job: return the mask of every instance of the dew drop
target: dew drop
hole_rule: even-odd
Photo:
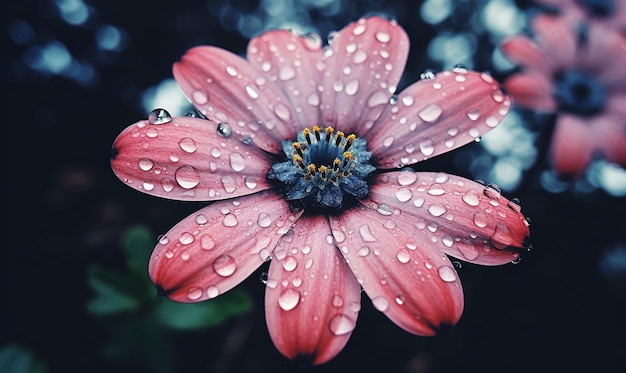
[[[215,298],[216,297],[220,294],[219,289],[215,286],[209,286],[207,289],[207,295],[209,299]]]
[[[190,300],[197,300],[202,296],[203,292],[203,291],[201,288],[197,287],[192,287],[188,289],[187,296]]]
[[[182,150],[188,153],[193,153],[197,150],[197,146],[195,141],[191,138],[185,137],[179,141],[179,145]]]
[[[482,213],[475,213],[473,217],[474,224],[478,227],[483,228],[487,226],[488,222],[487,217]]]
[[[245,159],[241,154],[234,152],[229,155],[229,159],[231,168],[235,171],[237,172],[242,171],[245,167]]]
[[[388,309],[389,303],[384,297],[380,296],[372,299],[372,303],[377,310],[381,312],[384,312]]]
[[[465,193],[462,197],[463,201],[470,206],[478,206],[480,202],[478,194],[479,193],[474,190],[469,190],[469,191]]]
[[[154,110],[149,114],[148,118],[148,122],[149,124],[158,125],[167,123],[171,122],[172,118],[168,111],[159,108]]]
[[[355,321],[344,314],[337,314],[330,319],[329,324],[329,328],[332,333],[337,336],[344,335],[350,333],[354,329],[356,324]]]
[[[433,184],[428,188],[427,193],[430,195],[439,196],[445,194],[446,192],[442,185],[437,183]]]
[[[431,204],[428,208],[429,213],[434,216],[437,217],[441,216],[442,215],[447,211],[445,207],[441,205],[437,204]]]
[[[182,232],[179,237],[179,242],[184,245],[188,245],[192,243],[194,240],[194,235],[188,232]]]
[[[438,268],[438,273],[441,279],[446,282],[452,282],[456,281],[457,278],[455,270],[452,267],[445,265]]]
[[[287,288],[279,295],[278,301],[280,308],[285,311],[289,311],[295,308],[299,303],[301,295],[299,291],[291,288]]]
[[[365,246],[362,246],[357,252],[358,255],[362,257],[369,255],[370,251],[369,247]]]
[[[423,141],[419,144],[420,150],[425,156],[429,156],[433,154],[435,149],[434,144],[432,140],[427,140]]]
[[[223,225],[229,227],[233,227],[237,225],[238,223],[238,221],[235,215],[231,213],[229,213],[225,215],[222,221]]]
[[[491,238],[491,243],[498,249],[503,249],[511,245],[512,241],[512,238],[509,231],[508,227],[502,223],[498,223],[495,228],[495,230]]]
[[[343,306],[344,302],[342,297],[338,295],[334,295],[331,302],[334,307],[338,308]]]
[[[236,271],[237,267],[236,261],[232,257],[228,255],[222,255],[214,260],[212,266],[214,271],[220,276],[224,277],[228,277],[232,275]]]
[[[197,90],[192,93],[192,99],[195,103],[199,105],[203,105],[207,103],[208,102],[208,98],[207,93],[203,90]]]
[[[257,224],[261,227],[265,228],[270,226],[272,222],[272,220],[269,214],[265,212],[260,213],[257,220]]]
[[[191,189],[195,187],[199,184],[200,180],[200,173],[194,168],[190,166],[182,166],[175,171],[175,178],[178,185],[185,189]]]
[[[256,99],[260,96],[256,88],[251,85],[247,85],[245,88],[245,89],[247,93],[251,98]]]
[[[146,171],[148,171],[152,169],[154,165],[154,162],[150,159],[146,158],[142,158],[139,162],[139,166],[141,170]]]
[[[405,202],[411,199],[413,195],[412,194],[411,190],[409,188],[401,187],[396,192],[396,198],[401,202]]]
[[[202,214],[197,214],[195,220],[198,225],[203,225],[207,223],[208,221],[208,219],[206,215]]]
[[[396,257],[400,263],[408,263],[410,260],[410,256],[409,252],[405,249],[403,248],[398,251]]]
[[[203,250],[211,250],[215,247],[216,243],[212,237],[208,234],[205,234],[200,237],[200,245]]]
[[[392,214],[392,210],[391,206],[385,203],[380,203],[377,209],[377,210],[381,215],[385,215],[387,216]]]
[[[478,109],[471,109],[466,113],[468,118],[473,121],[475,121],[479,118],[480,112],[480,110]]]
[[[416,172],[408,171],[403,171],[405,172],[400,172],[398,175],[398,183],[403,186],[407,186],[413,184],[417,179],[417,174]]]
[[[231,135],[232,131],[232,130],[229,124],[225,122],[222,122],[218,124],[216,129],[219,136],[220,135],[222,137],[228,137]]]
[[[283,267],[286,271],[290,272],[296,269],[297,265],[297,261],[295,257],[290,255],[291,256],[287,256],[282,262]]]
[[[430,123],[437,121],[440,117],[442,113],[442,109],[439,105],[432,103],[423,108],[418,114],[419,117],[424,121]]]
[[[501,195],[501,190],[499,186],[495,184],[488,184],[484,189],[483,193],[487,198],[495,200],[500,199]]]
[[[361,236],[362,239],[367,242],[374,242],[378,241],[376,237],[370,232],[369,225],[365,224],[364,224],[359,227],[359,232]]]

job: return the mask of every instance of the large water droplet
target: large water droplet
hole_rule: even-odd
[[[419,112],[418,115],[423,121],[430,123],[432,123],[439,119],[442,113],[442,108],[438,105],[433,103],[428,105]]]
[[[482,213],[475,213],[473,217],[474,224],[478,227],[483,228],[487,226],[488,222],[488,220],[486,216]]]
[[[381,312],[385,312],[388,308],[389,304],[388,300],[381,296],[372,299],[372,302],[375,308]]]
[[[227,137],[231,135],[232,131],[232,130],[229,124],[225,122],[222,122],[218,124],[216,129],[218,134],[219,135],[223,137]]]
[[[171,122],[172,118],[168,111],[159,108],[154,110],[149,114],[148,119],[149,124],[158,125],[167,123]]]
[[[265,228],[270,226],[272,224],[272,220],[269,214],[265,212],[260,213],[257,220],[257,224],[261,227]]]
[[[300,292],[292,288],[287,288],[279,295],[278,301],[280,308],[285,311],[289,311],[295,308],[299,303],[301,295]]]
[[[192,243],[194,240],[194,235],[188,232],[182,232],[179,237],[179,242],[184,245],[188,245]]]
[[[192,287],[188,289],[187,296],[190,300],[197,300],[202,296],[203,292],[203,290],[199,287]]]
[[[398,251],[396,256],[399,262],[402,263],[408,263],[410,260],[410,254],[407,250],[403,248]]]
[[[409,188],[401,187],[403,188],[399,188],[396,192],[396,198],[401,202],[405,202],[411,199],[413,195],[412,194],[411,190]]]
[[[438,273],[441,279],[446,282],[453,282],[457,280],[456,272],[452,267],[445,265],[438,268]]]
[[[437,204],[431,204],[428,208],[429,213],[434,216],[437,217],[441,216],[442,215],[447,211],[445,207],[441,205]]]
[[[154,163],[151,159],[145,158],[144,158],[139,161],[139,165],[140,169],[144,171],[148,171],[152,169],[154,165]]]
[[[295,257],[290,255],[289,255],[282,261],[283,267],[286,271],[290,272],[294,270],[297,266],[297,261]]]
[[[223,255],[214,260],[212,265],[214,272],[223,277],[227,277],[232,275],[236,271],[237,267],[236,261],[231,256],[227,255]]]
[[[194,168],[190,166],[182,166],[175,171],[175,177],[176,181],[182,188],[187,189],[191,189],[195,187],[199,184],[200,180],[200,173]]]
[[[333,334],[337,336],[344,335],[350,333],[354,329],[356,324],[355,321],[344,314],[337,314],[330,319],[329,324],[329,329]]]
[[[182,150],[188,153],[193,153],[197,150],[197,146],[195,141],[191,138],[185,137],[179,141],[179,145]]]
[[[233,170],[238,172],[243,170],[245,167],[245,159],[241,154],[234,152],[236,153],[231,153],[229,156],[230,165]]]
[[[238,221],[235,215],[231,213],[229,213],[225,215],[222,221],[223,225],[228,227],[232,227],[237,225],[238,223]]]
[[[478,206],[480,202],[478,194],[479,193],[474,190],[469,190],[469,191],[465,193],[462,197],[463,201],[469,205],[472,206]]]
[[[200,237],[200,244],[202,249],[207,250],[211,250],[215,247],[216,243],[212,237],[208,234],[205,234]]]

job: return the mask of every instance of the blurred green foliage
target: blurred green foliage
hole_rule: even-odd
[[[154,245],[154,235],[146,227],[136,226],[129,229],[123,237],[123,247],[126,260],[125,270],[121,272],[95,265],[88,268],[88,283],[94,292],[94,296],[87,305],[88,311],[103,324],[109,335],[109,342],[103,352],[106,358],[119,361],[130,361],[144,365],[151,371],[158,372],[174,371],[176,358],[171,336],[172,331],[188,331],[206,328],[217,325],[228,319],[249,311],[252,307],[252,301],[247,293],[239,289],[234,289],[210,301],[195,303],[176,303],[164,297],[156,297],[156,290],[150,280],[147,271],[147,264]]]

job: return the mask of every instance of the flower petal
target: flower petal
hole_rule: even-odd
[[[208,118],[218,123],[224,122],[229,124],[236,139],[242,141],[252,141],[264,150],[278,154],[281,150],[280,144],[282,140],[293,139],[300,128],[289,100],[274,83],[269,81],[246,60],[225,50],[209,46],[191,48],[178,63],[174,64],[173,71],[175,78],[190,101]]]
[[[546,59],[546,55],[534,41],[524,36],[515,35],[505,40],[500,46],[504,54],[512,61],[527,68],[531,68],[539,70],[543,74],[551,74],[549,65]]]
[[[324,64],[324,57],[321,47],[321,38],[314,34],[299,36],[287,30],[273,30],[265,33],[251,40],[249,44],[247,53],[250,63],[258,70],[263,72],[264,77],[275,83],[288,98],[291,107],[295,109],[294,114],[302,127],[310,127],[321,123],[320,104],[321,99],[318,90],[318,86],[322,80]]]
[[[554,112],[558,107],[553,95],[553,83],[549,77],[532,72],[513,74],[504,83],[505,88],[512,97],[515,104],[519,104],[522,107],[534,110],[549,112]]]
[[[268,275],[265,303],[267,325],[271,336],[277,348],[286,356],[291,359],[298,357],[308,360],[314,364],[320,364],[329,360],[339,353],[347,342],[355,326],[360,306],[360,287],[342,256],[334,245],[327,219],[323,216],[301,217],[292,232],[282,237],[274,252]]]
[[[565,113],[561,113],[557,118],[553,135],[550,149],[552,165],[557,173],[563,176],[577,176],[582,174],[586,169],[592,159],[594,147],[594,140],[595,135],[584,119],[577,116]]]
[[[118,178],[139,191],[168,199],[206,201],[235,197],[248,194],[270,188],[265,179],[270,167],[269,156],[253,144],[247,145],[231,137],[223,137],[218,134],[215,123],[203,119],[188,117],[174,117],[170,122],[158,125],[142,120],[126,128],[113,143],[111,166]]]
[[[403,221],[415,231],[414,239],[419,247],[430,246],[449,255],[472,263],[486,265],[498,265],[510,262],[517,258],[525,245],[525,241],[529,235],[529,224],[521,212],[520,205],[501,196],[498,188],[493,185],[486,186],[460,177],[443,173],[419,172],[408,170],[386,173],[377,177],[375,184],[371,186],[369,200],[365,204],[396,221]]]
[[[338,32],[331,35],[329,41],[331,54],[328,58],[325,72],[322,105],[324,124],[335,124],[338,130],[359,135],[379,117],[383,109],[388,105],[390,97],[395,93],[406,63],[409,51],[409,40],[407,34],[396,22],[374,16],[367,18],[363,18],[347,26]]]
[[[375,209],[363,206],[354,208],[339,216],[331,216],[330,222],[334,237],[348,264],[359,282],[372,301],[375,308],[382,312],[396,324],[407,331],[415,334],[427,336],[434,335],[443,327],[455,324],[460,318],[463,308],[463,291],[456,272],[446,255],[430,242],[424,242],[420,233],[406,221],[381,214]]]
[[[498,125],[510,109],[510,99],[501,91],[497,82],[490,76],[484,73],[470,72],[464,69],[455,69],[437,74],[435,78],[418,81],[399,94],[397,104],[388,106],[374,126],[365,136],[369,148],[378,159],[379,165],[386,168],[400,167],[418,162],[454,149],[473,141]]]
[[[566,21],[565,19],[550,15],[542,14],[533,17],[531,22],[533,31],[535,32],[535,38],[540,48],[548,59],[552,71],[560,71],[574,64],[576,58],[577,42],[575,34],[571,28],[577,26]]]
[[[184,219],[161,237],[151,256],[149,264],[149,273],[153,282],[162,293],[172,299],[181,302],[194,302],[213,298],[229,290],[245,279],[269,257],[280,237],[286,233],[301,213],[293,214],[280,195],[265,191],[238,199],[215,202]]]

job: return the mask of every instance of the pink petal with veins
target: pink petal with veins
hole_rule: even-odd
[[[332,34],[329,41],[331,54],[327,60],[327,66],[324,72],[322,107],[324,113],[323,124],[337,125],[338,129],[347,133],[354,133],[358,135],[371,126],[388,104],[390,98],[395,92],[403,72],[409,52],[409,40],[407,34],[397,23],[378,17],[371,17],[361,19]]]
[[[552,71],[559,71],[574,65],[576,57],[577,41],[575,35],[569,27],[573,27],[570,23],[562,21],[560,18],[550,15],[541,14],[532,18],[532,28],[536,34],[536,39],[540,49],[544,52],[550,64]]]
[[[289,100],[289,105],[295,109],[294,113],[302,127],[312,126],[321,123],[320,94],[318,87],[323,78],[323,71],[325,65],[321,38],[314,34],[303,36],[299,36],[287,30],[277,30],[267,32],[251,40],[248,46],[247,55],[250,62],[256,69],[262,73],[263,78],[275,83]]]
[[[565,113],[561,113],[556,120],[555,128],[552,137],[552,141],[550,149],[552,164],[557,173],[561,175],[575,176],[582,174],[591,161],[594,148],[593,141],[588,140],[594,136],[587,123],[581,118],[577,116]]]
[[[227,122],[233,130],[233,137],[241,141],[252,140],[256,145],[269,152],[277,153],[281,151],[280,144],[282,140],[294,138],[300,126],[288,99],[279,88],[246,60],[225,50],[209,46],[201,46],[190,49],[183,57],[181,61],[174,64],[173,71],[176,80],[190,101],[208,118],[216,123]]]
[[[511,76],[504,82],[505,89],[510,93],[513,98],[514,103],[522,107],[547,112],[554,112],[557,108],[557,103],[553,94],[553,83],[548,76],[528,71],[530,72],[518,73]]]
[[[253,144],[245,144],[231,137],[222,137],[217,133],[216,124],[202,119],[187,117],[174,117],[169,123],[154,125],[145,120],[140,121],[126,128],[114,142],[111,166],[117,176],[128,185],[142,192],[169,199],[202,201],[217,200],[245,195],[270,188],[265,179],[270,166],[269,156]]]
[[[406,166],[449,151],[473,141],[498,125],[509,111],[511,103],[509,97],[502,92],[498,83],[490,76],[484,73],[470,72],[464,69],[456,69],[437,74],[435,78],[418,81],[400,93],[396,104],[387,107],[372,129],[365,134],[368,147],[377,158],[380,166],[384,168],[392,168]]]
[[[501,265],[515,260],[524,248],[525,242],[529,235],[529,224],[521,212],[521,208],[518,203],[510,201],[500,195],[499,188],[493,185],[486,186],[457,176],[442,173],[399,171],[379,175],[370,189],[370,196],[363,203],[381,214],[386,215],[391,222],[403,221],[415,232],[412,238],[419,249],[428,246],[452,256],[472,263],[486,265]]]
[[[533,41],[527,37],[516,35],[507,39],[501,44],[501,48],[506,57],[513,61],[515,63],[530,68],[538,70],[543,74],[549,75],[551,72],[550,68],[543,50]]]
[[[229,290],[245,279],[265,261],[269,258],[280,237],[286,233],[301,213],[292,213],[287,203],[278,195],[265,191],[241,198],[216,202],[185,218],[160,239],[152,254],[149,264],[149,273],[152,280],[162,293],[179,302],[194,302],[213,298]]]
[[[271,336],[277,348],[286,356],[291,359],[298,357],[309,360],[314,364],[321,364],[331,359],[338,354],[347,342],[355,326],[360,308],[360,287],[342,256],[334,245],[327,218],[323,216],[301,217],[291,233],[282,237],[274,252],[268,275],[265,303],[267,325]]]
[[[358,281],[370,298],[375,308],[382,312],[396,324],[407,331],[418,335],[429,336],[436,334],[441,328],[455,324],[460,318],[463,308],[463,293],[460,281],[455,270],[446,255],[430,242],[424,242],[416,228],[404,220],[385,215],[373,208],[362,206],[354,208],[339,216],[330,217],[331,228],[338,246]]]

